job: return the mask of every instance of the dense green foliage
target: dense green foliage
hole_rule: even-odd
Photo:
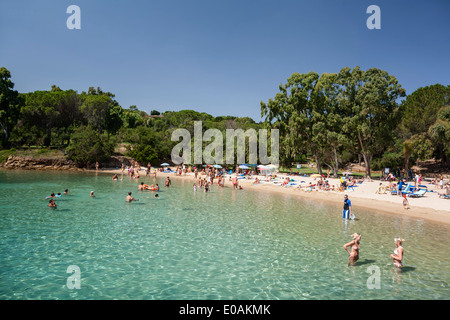
[[[261,114],[265,119],[266,126],[278,128],[283,139],[280,143],[280,162],[287,166],[304,154],[308,154],[314,157],[320,174],[324,165],[329,167],[336,175],[340,167],[356,157],[364,159],[366,175],[370,177],[372,165],[375,169],[403,167],[408,170],[411,157],[414,161],[428,159],[434,156],[437,160],[441,160],[444,167],[448,168],[450,155],[448,110],[450,102],[450,86],[437,85],[418,89],[399,104],[399,99],[407,95],[394,76],[390,75],[385,71],[374,68],[364,71],[356,66],[354,69],[344,68],[337,74],[329,74],[325,73],[320,76],[314,72],[303,74],[294,73],[287,81],[286,85],[280,84],[279,88],[280,92],[266,103],[261,101]]]
[[[448,168],[450,160],[450,86],[436,85],[418,89],[402,100],[406,93],[394,76],[375,68],[366,71],[357,68],[344,68],[338,73],[320,75],[314,72],[304,74],[294,73],[285,84],[280,84],[278,94],[266,103],[261,101],[261,112],[264,122],[257,123],[249,117],[217,116],[190,110],[160,112],[152,109],[149,114],[133,105],[127,109],[120,106],[113,94],[94,87],[80,93],[73,90],[62,90],[54,84],[50,90],[21,93],[15,91],[10,72],[5,68],[0,68],[0,102],[1,150],[35,147],[49,149],[59,149],[81,166],[98,161],[107,161],[117,146],[126,146],[126,154],[144,165],[149,162],[153,164],[170,161],[172,148],[180,141],[171,141],[173,131],[180,128],[186,128],[194,138],[194,121],[201,121],[203,130],[218,129],[225,139],[227,129],[280,129],[280,164],[286,168],[297,162],[315,161],[319,173],[325,166],[336,174],[349,162],[364,160],[367,176],[374,169],[402,167],[407,168],[416,161],[434,157]],[[211,142],[203,141],[203,148]]]

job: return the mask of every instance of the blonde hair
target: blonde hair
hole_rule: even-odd
[[[357,233],[355,233],[350,236],[354,239],[358,237],[359,236],[361,235]]]
[[[401,238],[394,238],[394,242],[400,242],[401,245],[405,240]]]

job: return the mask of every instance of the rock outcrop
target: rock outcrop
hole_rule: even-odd
[[[80,170],[73,161],[61,158],[40,158],[22,157],[10,155],[4,163],[0,164],[1,167],[11,169],[24,169],[37,170],[42,169],[65,170]]]

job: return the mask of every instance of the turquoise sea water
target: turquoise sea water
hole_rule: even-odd
[[[358,220],[343,223],[340,206],[314,202],[286,195],[213,187],[210,193],[194,192],[190,181],[172,179],[172,188],[163,188],[165,175],[156,180],[161,187],[160,198],[155,200],[151,192],[138,192],[138,182],[125,176],[123,181],[111,181],[111,175],[28,171],[0,171],[0,299],[284,299],[448,299],[450,278],[450,227],[436,223],[354,208]],[[347,267],[348,256],[343,247],[354,231],[362,234],[360,259],[355,267]],[[395,248],[393,238],[404,237],[405,258],[403,271],[395,269],[389,256]],[[67,268],[72,265],[80,267],[81,289],[67,288]],[[63,192],[67,187],[70,193],[57,201],[58,209],[49,209],[44,198],[52,193]],[[140,202],[126,203],[125,197],[130,190]],[[380,288],[369,289],[367,283],[373,284],[378,271]],[[95,198],[88,197],[91,190],[95,191]],[[152,183],[152,177],[139,180]]]

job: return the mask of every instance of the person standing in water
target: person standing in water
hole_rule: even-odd
[[[352,213],[351,202],[348,198],[348,196],[349,195],[345,194],[344,199],[343,215],[343,219],[348,219],[352,217]]]
[[[402,262],[404,253],[404,247],[403,249],[402,244],[405,240],[400,238],[396,238],[395,237],[394,242],[396,246],[396,250],[395,248],[394,253],[389,256],[393,259],[394,266],[398,268],[404,267],[403,266]]]
[[[133,197],[130,195],[133,193],[129,192],[127,197],[126,200],[127,202],[136,201],[138,201]]]
[[[51,207],[56,208],[56,204],[54,200],[52,199],[50,199],[49,202],[48,207]]]
[[[350,265],[354,266],[356,262],[359,258],[359,254],[360,246],[359,246],[361,238],[361,235],[355,232],[352,236],[353,240],[350,242],[344,245],[344,249],[348,252],[349,256],[348,266],[349,265]],[[348,247],[351,247],[351,251],[348,250]]]

